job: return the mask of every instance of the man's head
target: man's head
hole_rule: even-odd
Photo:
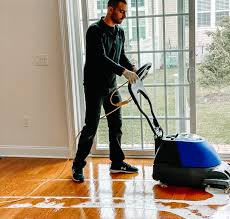
[[[108,3],[108,10],[107,14],[110,18],[114,24],[121,24],[123,20],[126,16],[127,6],[127,1],[125,0],[109,0]]]

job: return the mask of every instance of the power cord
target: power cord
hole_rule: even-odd
[[[60,178],[65,170],[68,162],[69,162],[71,158],[70,154],[69,154],[68,158],[66,161],[64,166],[59,174],[55,177],[47,180],[38,185],[37,187],[28,194],[21,198],[13,200],[8,200],[0,202],[0,207],[2,207],[8,204],[9,203],[13,203],[24,200],[28,198],[30,198],[31,195],[44,185],[49,182],[51,182],[55,180],[56,179]],[[131,96],[126,100],[125,101],[121,101],[117,103],[113,103],[112,100],[113,95],[122,87],[129,82],[127,81],[115,89],[113,93],[111,94],[110,98],[110,102],[113,106],[117,106],[117,108],[116,108],[110,112],[100,117],[100,119],[106,117],[114,112],[123,106],[127,104],[132,100]],[[82,130],[78,132],[78,133],[74,139],[74,141],[72,147],[76,146],[76,142],[78,138],[79,137]],[[70,153],[70,149],[69,152]]]

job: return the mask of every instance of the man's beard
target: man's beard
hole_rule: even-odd
[[[121,24],[123,20],[124,19],[120,19],[116,18],[117,17],[113,14],[112,13],[111,20],[116,24]]]

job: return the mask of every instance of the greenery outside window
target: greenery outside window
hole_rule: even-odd
[[[219,25],[220,23],[223,19],[225,17],[229,16],[229,0],[216,0],[216,12],[215,16],[216,18],[215,22],[216,20],[216,25]]]

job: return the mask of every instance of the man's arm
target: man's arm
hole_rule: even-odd
[[[90,64],[91,63],[94,63],[95,66],[90,66],[93,68],[95,67],[99,65],[100,66],[104,68],[108,74],[114,74],[114,73],[120,76],[122,75],[131,83],[135,83],[137,76],[134,72],[127,69],[119,64],[118,64],[111,59],[106,55],[104,46],[102,40],[102,35],[99,28],[95,26],[91,26],[88,30],[86,36],[86,51],[87,59],[91,60]]]
[[[119,64],[118,64],[111,59],[106,55],[104,46],[102,40],[102,34],[100,30],[97,26],[91,26],[88,30],[86,36],[86,54],[88,59],[92,61],[90,62],[93,63],[98,66],[99,65],[100,66],[108,72],[108,74],[114,74],[114,73],[120,76],[122,75],[125,70],[125,67],[124,67]],[[94,68],[94,66],[90,66],[93,68]]]

